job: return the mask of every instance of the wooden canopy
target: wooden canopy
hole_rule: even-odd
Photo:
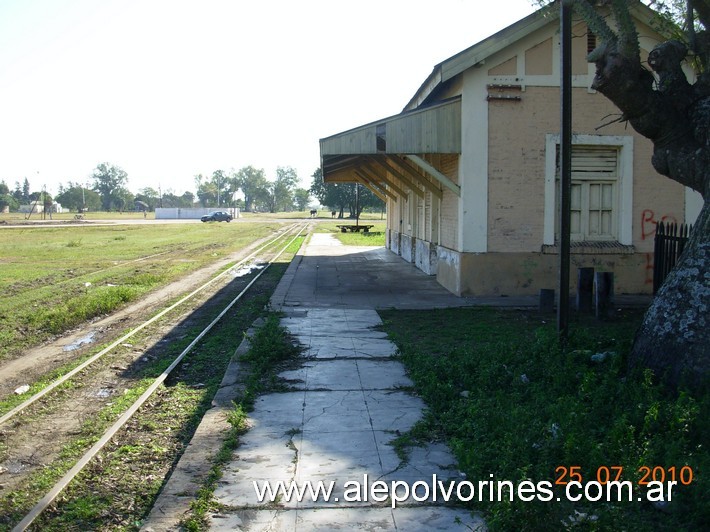
[[[441,199],[443,185],[460,196],[460,187],[426,160],[425,156],[431,154],[461,154],[461,97],[455,97],[435,104],[409,111],[346,131],[320,140],[321,163],[324,181],[328,183],[339,182],[356,182],[364,184],[384,201],[388,197],[396,201],[398,196],[406,196],[405,187],[423,198],[420,185]]]

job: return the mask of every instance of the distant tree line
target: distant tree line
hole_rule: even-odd
[[[0,210],[4,210],[8,207],[10,211],[17,211],[21,205],[28,205],[32,203],[38,202],[44,205],[51,205],[53,200],[50,194],[43,190],[41,191],[30,192],[30,183],[26,177],[21,185],[19,181],[15,183],[15,189],[11,191],[5,181],[0,181]]]
[[[257,169],[252,166],[247,166],[237,171],[227,172],[220,170],[214,171],[210,177],[199,174],[195,176],[195,185],[199,202],[204,207],[238,206],[246,212],[272,212],[305,211],[309,207],[310,197],[309,191],[298,187],[298,176],[296,170],[291,167],[277,167],[275,180],[268,180],[263,169]]]
[[[60,185],[57,195],[53,198],[44,192],[30,192],[30,183],[26,177],[22,183],[16,181],[14,190],[10,190],[4,181],[0,182],[0,210],[7,206],[12,211],[17,211],[20,206],[36,201],[55,202],[72,211],[111,211],[154,210],[159,207],[186,207],[200,206],[210,208],[238,207],[246,212],[276,212],[305,211],[310,208],[311,198],[315,198],[323,206],[337,213],[338,217],[354,217],[366,210],[376,211],[384,209],[384,203],[366,187],[348,183],[325,184],[320,168],[313,172],[311,189],[298,188],[299,179],[296,170],[291,167],[278,167],[274,180],[267,179],[265,170],[247,166],[237,171],[216,170],[209,176],[199,174],[194,177],[197,194],[187,191],[179,196],[170,189],[165,191],[149,187],[142,188],[135,194],[127,189],[128,174],[120,167],[105,162],[97,165],[85,183],[69,181],[66,185]]]
[[[4,181],[0,182],[0,210],[8,206],[10,211],[17,211],[19,207],[44,198],[45,202],[58,202],[65,208],[78,212],[103,210],[108,211],[153,210],[159,207],[190,207],[199,206],[213,208],[239,207],[246,211],[275,212],[298,210],[303,212],[309,208],[310,194],[308,190],[298,187],[298,175],[292,167],[278,167],[274,181],[267,179],[264,170],[249,166],[237,171],[216,170],[208,178],[200,174],[194,177],[197,194],[187,191],[179,196],[170,189],[165,191],[147,186],[134,194],[127,187],[128,176],[124,169],[106,162],[97,165],[85,183],[70,181],[59,186],[58,194],[53,198],[42,192],[30,192],[30,183],[26,177],[21,185],[18,181],[12,192]]]

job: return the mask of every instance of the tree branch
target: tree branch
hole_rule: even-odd
[[[597,36],[600,42],[609,45],[615,45],[618,40],[617,36],[604,19],[587,0],[574,0],[572,5],[574,10],[578,12],[583,19],[587,24],[588,28]],[[602,47],[598,46],[595,50],[590,53],[588,57],[588,62],[595,62],[597,56],[604,53]]]
[[[619,33],[621,50],[624,55],[630,56],[638,56],[640,52],[638,37],[638,33],[628,8],[627,0],[613,0],[612,5],[612,10],[618,25],[618,29]]]
[[[628,27],[633,23],[622,0],[615,0],[613,6],[620,35],[614,33],[596,11],[585,0],[577,0],[574,4],[590,27],[602,28],[601,34],[607,37],[588,58],[596,64],[596,74],[591,86],[613,102],[636,131],[654,142],[653,166],[659,173],[706,195],[707,182],[705,166],[710,156],[710,135],[704,115],[710,116],[710,98],[708,98],[708,113],[697,113],[698,97],[684,75],[681,64],[687,52],[685,46],[677,41],[669,41],[658,46],[649,56],[649,63],[659,74],[659,90],[654,90],[655,78],[641,63],[638,45],[631,45],[630,41],[638,38],[636,30]]]
[[[702,26],[707,28],[710,24],[710,2],[707,0],[687,0],[690,7],[694,10],[698,17],[698,19]],[[690,25],[688,31],[692,25],[692,20]]]

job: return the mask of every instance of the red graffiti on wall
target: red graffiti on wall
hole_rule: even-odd
[[[657,229],[657,224],[660,222],[668,222],[677,223],[676,217],[672,214],[667,214],[658,219],[657,219],[654,210],[646,209],[642,211],[641,220],[641,239],[645,240],[656,235]],[[645,271],[645,284],[653,284],[654,258],[654,253],[646,253],[645,256],[646,260]]]
[[[667,214],[658,219],[657,219],[654,210],[646,209],[642,211],[641,220],[641,239],[645,240],[650,237],[654,236],[657,230],[657,226],[658,222],[670,222],[677,223],[676,217],[672,214]]]

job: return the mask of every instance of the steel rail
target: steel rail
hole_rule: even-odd
[[[119,418],[104,434],[60,480],[53,487],[12,530],[12,532],[24,532],[34,521],[54,500],[91,460],[131,418],[165,380],[191,350],[221,319],[242,297],[249,289],[268,269],[271,264],[282,255],[285,251],[301,234],[308,224],[304,224],[294,238],[280,250],[277,254],[219,314],[174,360],[169,367],[165,369],[145,391]],[[283,236],[283,235],[269,243],[269,245]]]
[[[138,332],[148,326],[187,301],[227,274],[235,268],[242,265],[266,248],[298,228],[298,224],[294,224],[276,237],[240,261],[234,264],[170,306],[140,325],[130,331],[70,371],[0,417],[0,426],[60,385],[61,385],[124,342]]]

